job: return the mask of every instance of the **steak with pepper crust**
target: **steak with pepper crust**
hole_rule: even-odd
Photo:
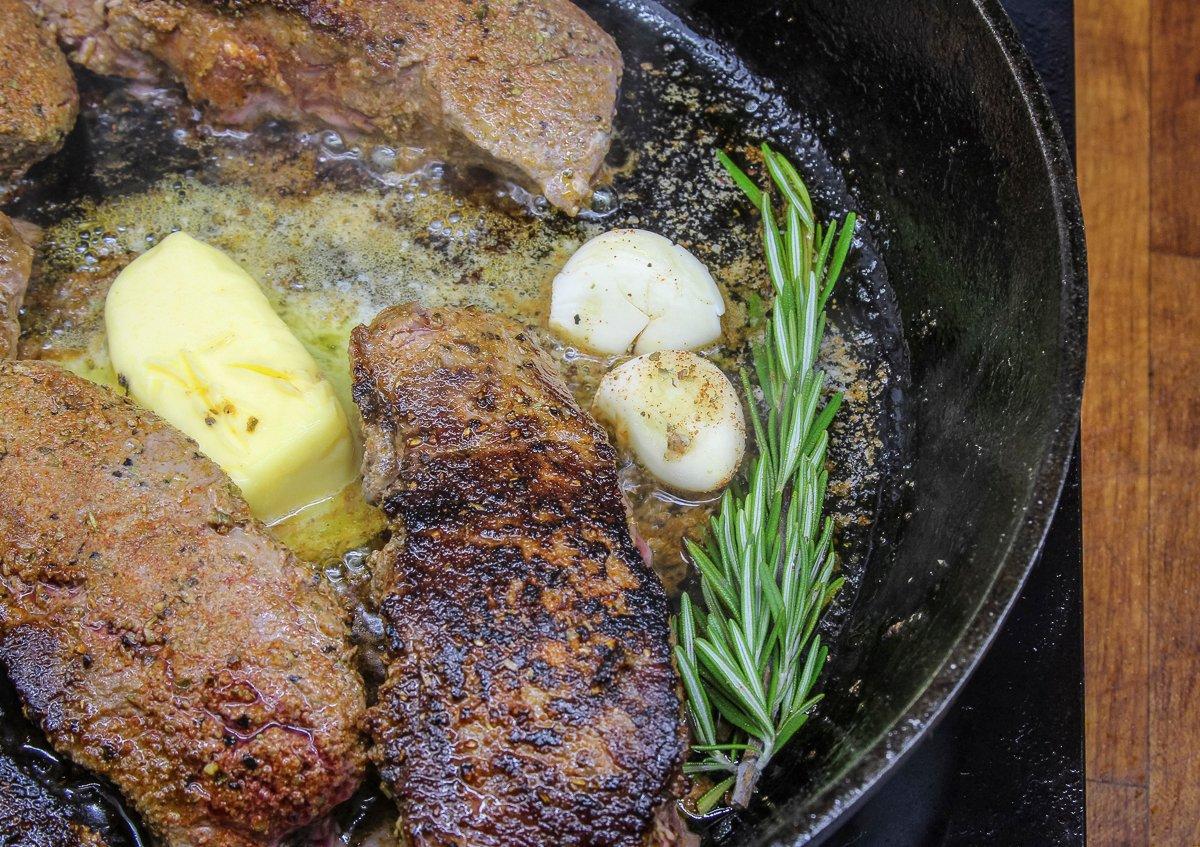
[[[430,311],[409,305],[387,310],[351,336],[354,391],[366,437],[365,489],[393,522],[395,537],[374,559],[374,590],[391,638],[388,673],[369,716],[374,758],[387,789],[399,802],[404,842],[419,847],[462,845],[481,847],[635,847],[646,843],[677,781],[686,743],[677,678],[672,664],[665,592],[635,544],[612,449],[602,428],[577,406],[554,365],[517,323],[473,309]]]
[[[151,79],[172,75],[220,122],[250,127],[270,117],[332,127],[423,150],[436,157],[487,165],[523,182],[572,214],[591,196],[591,185],[608,150],[622,62],[614,40],[568,0],[104,0],[27,0],[59,37],[72,59],[99,73]]]
[[[78,107],[78,97],[73,75],[52,34],[44,30],[22,0],[0,0],[0,187],[21,177],[29,166],[56,151],[74,125]]]
[[[318,574],[303,566],[255,521],[232,483],[191,441],[150,413],[51,364],[0,363],[0,600],[0,657],[27,710],[58,751],[113,782],[168,847],[265,847],[326,813],[357,789],[366,758],[360,728],[365,705],[342,610]]]

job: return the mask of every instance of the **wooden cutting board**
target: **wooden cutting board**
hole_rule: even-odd
[[[1090,256],[1091,302],[1088,370],[1083,415],[1088,834],[1092,847],[1115,845],[1200,846],[1200,0],[1076,0],[1078,165]]]

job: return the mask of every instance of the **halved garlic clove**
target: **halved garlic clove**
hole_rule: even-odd
[[[609,372],[602,381],[593,400],[592,413],[611,430],[618,445],[632,453],[640,464],[666,486],[683,492],[706,493],[721,489],[733,478],[745,453],[746,431],[741,399],[729,379],[715,364],[693,353],[680,351],[660,351],[632,359]]]
[[[686,249],[655,233],[636,229],[617,229],[594,237],[577,250],[554,280],[549,324],[561,337],[585,351],[605,355],[620,355],[633,347],[637,355],[666,349],[691,350],[704,347],[720,339],[724,301],[708,269]]]

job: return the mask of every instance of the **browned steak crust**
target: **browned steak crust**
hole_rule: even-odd
[[[57,750],[114,782],[153,830],[171,847],[254,847],[274,844],[282,835],[322,815],[353,792],[362,777],[365,757],[359,731],[364,709],[363,686],[353,670],[343,614],[327,588],[255,522],[229,479],[185,437],[149,413],[50,364],[0,362],[0,602],[0,655],[24,703]]]
[[[602,429],[576,405],[552,362],[515,322],[472,309],[432,311],[407,305],[387,310],[351,336],[354,390],[366,433],[365,475],[368,494],[393,520],[397,536],[375,559],[375,588],[392,639],[388,676],[368,717],[381,776],[400,806],[403,832],[413,845],[509,846],[642,845],[677,778],[685,745],[676,675],[671,662],[664,588],[636,549],[615,468],[615,455]]]
[[[74,124],[78,106],[78,97],[73,76],[52,35],[41,28],[37,20],[21,0],[0,0],[0,184],[18,179],[30,165],[56,151]]]
[[[31,270],[32,254],[7,216],[0,213],[0,361],[15,356],[20,332],[18,320],[19,312],[26,290]]]
[[[244,0],[227,3],[212,0],[28,0],[59,34],[73,59],[100,73],[154,77],[163,66],[221,121],[248,126],[270,117],[330,125],[429,150],[435,155],[492,165],[543,192],[552,203],[572,213],[586,201],[611,139],[613,115],[622,66],[616,43],[569,0]]]

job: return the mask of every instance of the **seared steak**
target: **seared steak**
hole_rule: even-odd
[[[620,53],[612,39],[568,0],[242,0],[236,3],[195,0],[27,0],[55,29],[74,60],[100,73],[153,78],[163,69],[181,80],[194,100],[206,104],[216,121],[249,126],[271,117],[332,126],[430,150],[437,155],[489,164],[532,185],[556,205],[572,213],[591,195],[590,185],[608,149],[621,66]]]
[[[635,545],[615,466],[615,454],[601,428],[576,405],[553,364],[517,323],[472,309],[431,311],[407,305],[387,310],[351,336],[354,394],[365,426],[365,489],[394,523],[395,537],[375,558],[374,587],[390,636],[389,668],[368,720],[381,777],[400,807],[403,833],[411,845],[460,845],[508,847],[642,845],[677,779],[685,745],[677,678],[671,662],[665,593]]]
[[[78,99],[74,79],[66,60],[56,45],[53,35],[43,30],[21,0],[0,0],[0,184],[19,179],[30,165],[56,151],[74,124],[78,106]]]
[[[0,601],[0,656],[27,710],[59,751],[114,782],[155,833],[170,847],[262,847],[324,814],[354,791],[363,776],[363,688],[353,669],[343,614],[324,584],[254,522],[236,489],[218,467],[198,453],[195,444],[151,414],[51,364],[0,362]]]
[[[9,218],[0,212],[0,362],[15,355],[20,332],[18,320],[19,312],[26,290],[31,270],[32,254]]]

